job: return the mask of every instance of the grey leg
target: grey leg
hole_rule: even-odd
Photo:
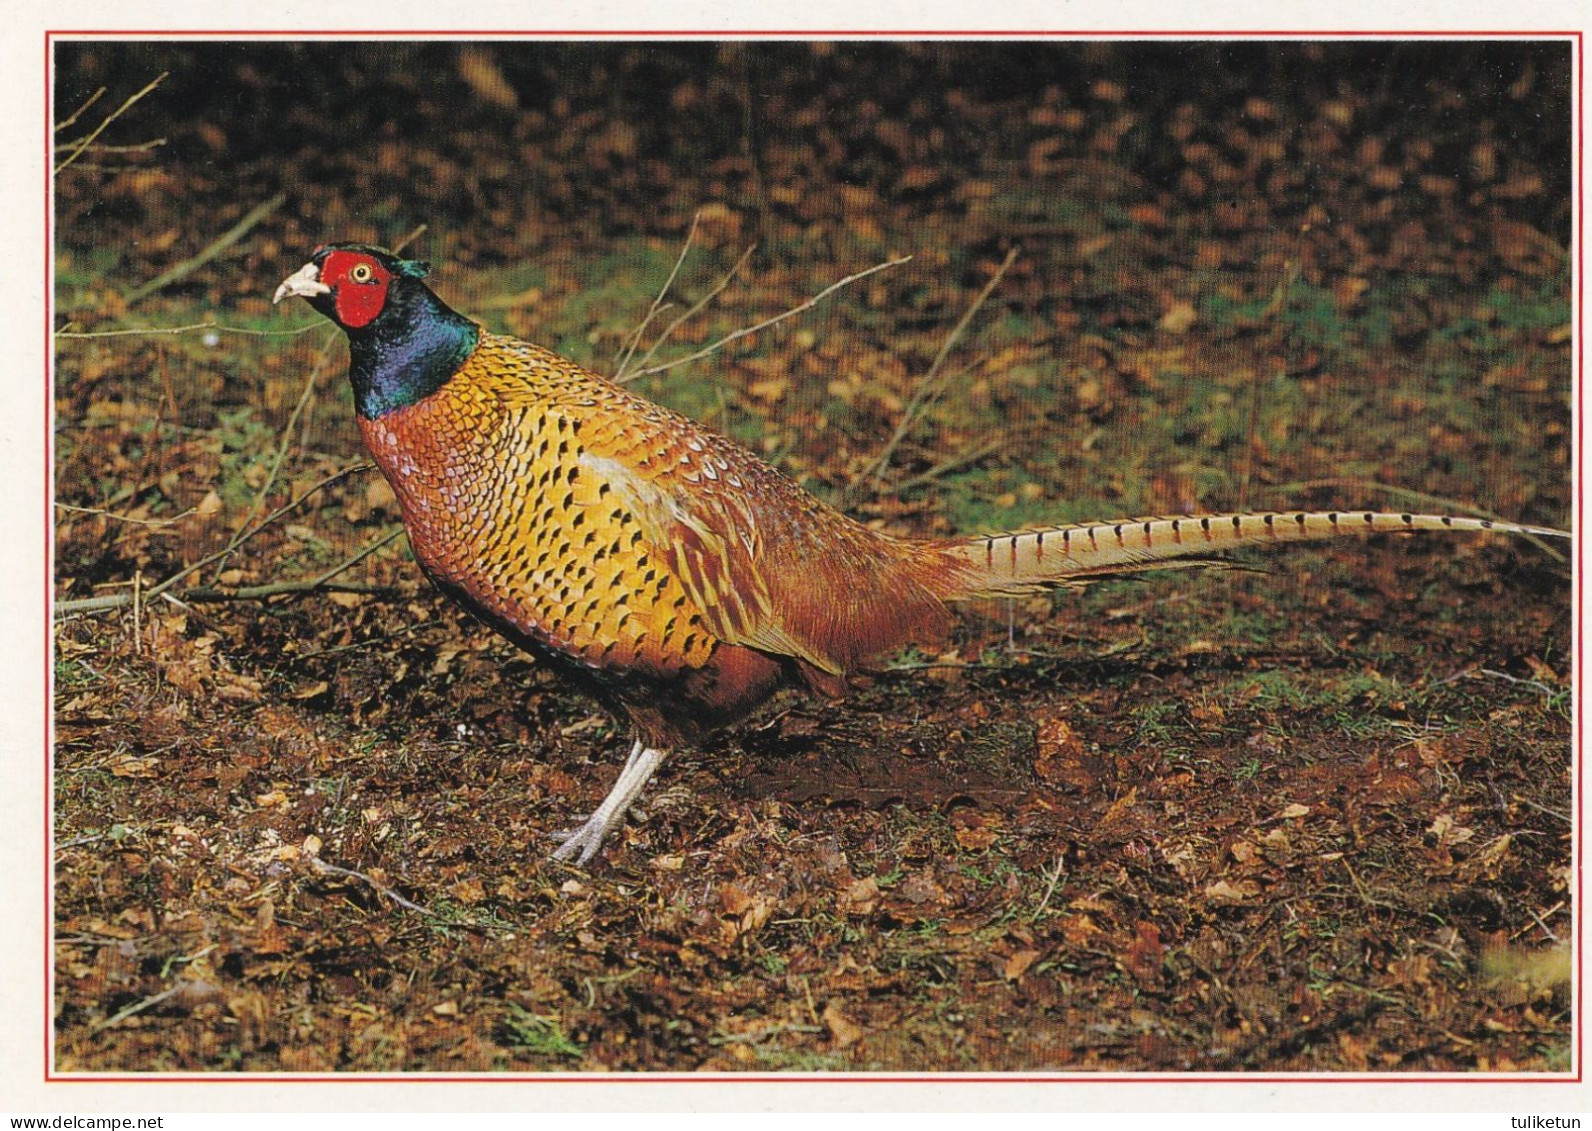
[[[552,854],[554,859],[573,862],[583,865],[595,856],[608,833],[620,822],[664,760],[667,752],[646,747],[638,739],[616,782],[603,802],[579,828],[559,835],[562,843]]]

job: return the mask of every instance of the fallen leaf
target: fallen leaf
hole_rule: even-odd
[[[871,913],[876,907],[880,897],[880,891],[875,877],[871,875],[853,883],[839,898],[838,907],[844,913],[855,915],[865,915]]]
[[[1020,980],[1023,975],[1037,960],[1042,952],[1036,949],[1023,949],[1017,951],[1010,956],[1004,964],[1003,975],[1007,981],[1016,982]]]
[[[471,905],[479,902],[485,898],[486,894],[484,887],[478,880],[472,878],[462,880],[452,885],[449,889],[451,895],[465,905]]]
[[[857,1042],[864,1035],[864,1031],[860,1026],[841,1011],[837,1000],[831,999],[826,1005],[822,1014],[822,1018],[830,1032],[837,1048],[845,1048]]]
[[[1235,885],[1224,879],[1208,885],[1203,891],[1206,898],[1216,903],[1239,904],[1259,893],[1259,887],[1252,881],[1244,880]]]

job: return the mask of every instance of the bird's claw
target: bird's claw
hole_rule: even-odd
[[[607,830],[593,818],[578,828],[554,832],[551,837],[560,844],[552,853],[553,860],[584,866],[597,854]]]

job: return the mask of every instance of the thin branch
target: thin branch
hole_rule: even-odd
[[[91,339],[159,335],[177,335],[205,330],[213,330],[224,333],[264,337],[297,337],[320,328],[324,325],[319,321],[291,330],[265,330],[227,326],[211,321],[172,327],[140,327],[99,331],[77,331],[59,330],[52,335],[55,340],[70,339]]]
[[[1528,798],[1518,794],[1512,794],[1512,799],[1530,808],[1555,818],[1567,825],[1574,824],[1573,819],[1570,813],[1561,811],[1544,806]]]
[[[1346,856],[1339,858],[1350,877],[1355,891],[1367,906],[1379,907],[1397,912],[1405,910],[1398,905],[1374,896],[1363,882]]]
[[[690,226],[675,263],[642,321],[622,348],[622,356],[616,359],[615,382],[623,382],[624,374],[647,327],[664,307],[664,301],[686,258],[693,243],[702,212],[698,210],[693,216]]]
[[[233,588],[214,586],[197,586],[184,591],[180,599],[169,593],[161,593],[159,597],[187,613],[191,604],[262,601],[292,593],[305,593],[318,590],[355,594],[392,593],[391,587],[335,582],[324,582],[317,579],[296,580]],[[127,593],[63,604],[94,605],[90,608],[72,609],[57,607],[57,614],[65,615],[95,612],[128,606],[132,599]],[[144,600],[149,599],[147,589]]]
[[[422,222],[414,228],[397,242],[391,250],[396,254],[401,253],[407,246],[426,232],[429,227],[428,223]]]
[[[67,118],[54,126],[52,132],[57,133],[74,125],[82,115],[107,93],[107,88],[102,86],[95,91],[84,103]]]
[[[124,1020],[167,1000],[184,988],[183,983],[178,983],[161,992],[126,1007],[110,1017],[93,1026],[93,1031],[98,1032],[111,1027]]]
[[[740,253],[740,258],[736,261],[736,265],[724,273],[723,279],[718,280],[718,284],[708,290],[707,294],[698,299],[681,315],[664,327],[664,331],[642,357],[642,366],[651,361],[661,346],[672,337],[675,331],[698,314],[706,306],[723,293],[726,288],[750,259],[752,253],[758,251],[758,245],[754,244],[744,252]],[[652,373],[644,367],[641,373],[634,374],[638,377],[645,373]],[[627,378],[623,381],[629,381],[633,378]]]
[[[744,338],[810,309],[834,292],[878,272],[910,261],[913,256],[904,256],[883,262],[865,270],[848,276],[830,285],[791,309],[751,326],[737,330],[687,356],[662,364],[638,370],[632,379],[664,372],[700,359],[713,353],[734,341]]]
[[[378,881],[368,874],[328,863],[313,854],[306,852],[302,856],[322,874],[331,875],[358,880],[368,885],[379,895],[389,899],[404,908],[428,917],[434,917],[434,913],[400,895],[391,887]]]
[[[149,589],[145,594],[145,599],[151,599],[162,594],[193,573],[220,559],[301,505],[323,489],[352,474],[371,469],[374,465],[367,463],[360,463],[332,474],[310,488],[305,493],[270,514],[233,540],[226,548],[196,562]],[[54,605],[54,612],[59,615],[105,611],[123,607],[130,603],[130,594],[117,594],[59,602]]]
[[[234,588],[198,587],[184,592],[182,599],[193,602],[247,600],[261,600],[292,593],[304,593],[326,588],[333,588],[345,592],[372,592],[377,590],[367,586],[345,585],[332,585],[331,580],[406,533],[400,526],[331,569],[315,577]]]
[[[121,145],[96,145],[90,147],[90,151],[97,154],[110,155],[148,152],[167,144],[167,138],[156,138],[144,142]],[[79,166],[85,168],[90,166]]]
[[[1279,493],[1294,493],[1326,487],[1343,488],[1379,492],[1432,505],[1451,512],[1468,514],[1497,521],[1508,521],[1498,514],[1454,499],[1399,486],[1351,477],[1328,477],[1318,479],[1281,484],[1273,489]]]
[[[96,129],[82,139],[69,145],[70,152],[61,162],[54,167],[52,175],[57,175],[71,164],[88,149],[91,144],[118,118],[131,108],[137,102],[152,91],[168,76],[169,72],[163,72],[146,86],[126,100],[120,107],[105,118]]]
[[[194,256],[176,265],[167,271],[127,293],[124,301],[129,304],[135,303],[171,284],[180,281],[238,242],[287,200],[287,193],[279,193],[251,210],[232,227]]]
[[[1047,886],[1042,899],[1030,917],[1036,921],[1044,912],[1050,901],[1064,869],[1065,855],[1058,855],[1053,869],[1049,873]]]
[[[385,644],[404,636],[444,624],[444,620],[439,619],[402,626],[393,632],[372,639],[305,652],[295,653],[295,659],[299,661],[364,649]],[[168,593],[167,600],[173,600]],[[563,734],[569,734],[566,729]]]
[[[974,318],[1019,255],[1020,249],[1014,247],[946,338],[908,403],[897,427],[867,472],[853,484],[868,480],[873,490],[877,491],[892,458],[899,445],[916,425],[920,417],[940,396],[947,381],[936,379],[943,364]]]
[[[195,509],[191,507],[174,517],[163,519],[146,519],[117,514],[103,509],[79,506],[57,502],[53,506],[62,510],[86,515],[103,517],[120,522],[156,528],[172,525],[194,513]]]
[[[721,280],[700,299],[670,323],[653,343],[639,363],[643,368],[636,374],[615,379],[620,384],[654,371],[644,368],[647,364],[679,327],[711,303],[730,283],[750,258],[756,249],[755,243],[747,249]],[[661,372],[666,366],[655,371]]]
[[[1493,679],[1519,686],[1529,687],[1545,697],[1552,698],[1560,692],[1540,680],[1520,678],[1503,672],[1484,668],[1478,668],[1469,673],[1472,678],[1479,676]]]
[[[889,485],[889,493],[896,494],[929,483],[963,467],[976,462],[997,451],[1004,445],[996,440],[973,450],[950,458],[920,473]]]
[[[342,563],[316,578],[311,584],[312,588],[321,585],[360,562],[406,533],[406,527],[399,526],[385,536],[372,543]]]

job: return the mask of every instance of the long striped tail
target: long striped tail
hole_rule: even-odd
[[[1568,539],[1567,531],[1458,516],[1376,512],[1296,511],[1148,517],[1068,525],[976,538],[945,547],[951,562],[949,599],[1013,595],[1060,586],[1104,575],[1219,564],[1212,556],[1241,547],[1327,539],[1340,536],[1425,531],[1491,532]]]

